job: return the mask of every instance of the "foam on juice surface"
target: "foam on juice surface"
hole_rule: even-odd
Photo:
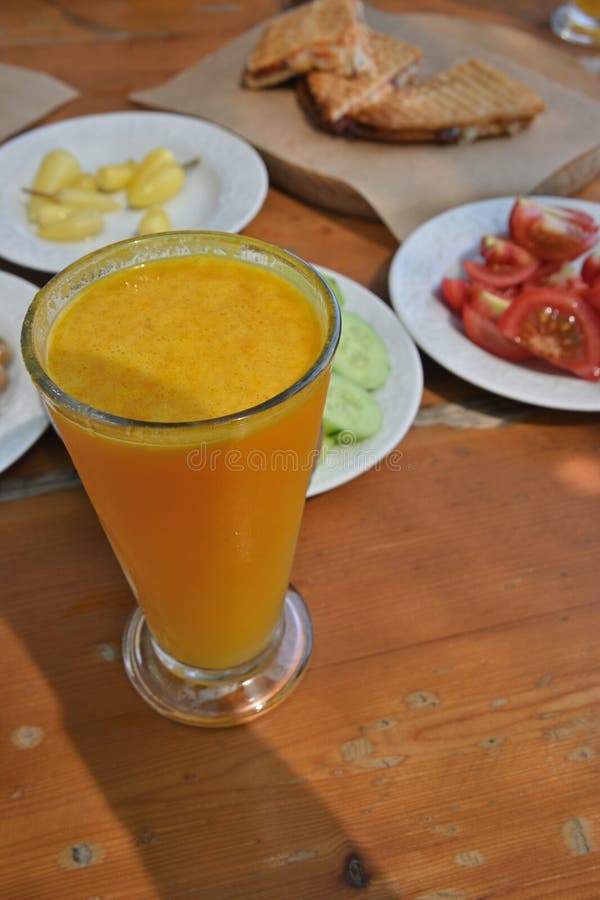
[[[89,286],[65,307],[52,327],[48,350],[48,373],[66,393],[105,412],[139,420],[176,422],[212,418],[244,410],[277,395],[298,380],[314,363],[324,340],[322,330],[312,306],[300,291],[282,277],[252,264],[221,258],[189,257],[156,261],[109,275]]]

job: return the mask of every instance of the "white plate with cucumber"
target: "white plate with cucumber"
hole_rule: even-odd
[[[0,148],[0,255],[18,264],[46,272],[56,272],[90,251],[136,234],[146,209],[131,206],[129,192],[125,189],[104,195],[115,200],[118,210],[102,212],[99,230],[75,228],[65,237],[64,222],[57,225],[63,232],[60,240],[43,238],[39,235],[40,219],[32,219],[26,189],[43,189],[55,197],[59,191],[81,185],[80,181],[51,177],[40,184],[37,176],[45,156],[57,150],[65,150],[75,158],[83,173],[95,176],[102,167],[114,167],[130,161],[138,163],[152,150],[165,147],[185,169],[183,185],[174,196],[162,201],[152,199],[152,204],[164,208],[170,229],[196,229],[238,232],[260,211],[268,190],[267,170],[260,156],[246,141],[218,126],[194,117],[162,112],[131,111],[82,116],[35,128],[4,143]],[[57,223],[42,223],[44,227],[56,230]],[[84,209],[77,208],[80,219]],[[96,219],[101,208],[95,207]],[[72,238],[75,231],[80,239]]]
[[[419,408],[423,387],[423,373],[420,358],[415,345],[395,313],[371,291],[349,278],[319,265],[320,272],[337,283],[342,299],[342,335],[334,363],[334,368],[324,416],[324,443],[319,464],[310,483],[307,497],[314,496],[341,485],[376,466],[387,466],[399,472],[405,465],[401,451],[395,449],[409,429]]]

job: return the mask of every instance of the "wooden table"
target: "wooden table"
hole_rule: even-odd
[[[401,445],[401,471],[382,468],[308,502],[293,577],[312,609],[316,638],[313,661],[302,685],[280,708],[245,728],[207,732],[176,725],[150,711],[128,683],[119,656],[120,635],[133,600],[62,445],[51,430],[0,478],[1,587],[2,609],[0,896],[4,900],[126,900],[160,898],[335,900],[362,892],[376,899],[471,900],[496,897],[595,900],[600,897],[600,612],[599,595],[600,435],[597,416],[539,409],[504,400],[471,386],[424,359],[426,383],[420,415]],[[164,80],[287,4],[266,0],[232,3],[143,0],[5,0],[0,9],[1,60],[51,73],[76,87],[82,95],[50,118],[128,108],[127,94]],[[383,296],[396,242],[381,224],[324,212],[273,189],[247,233],[291,247],[307,258],[346,273]],[[426,3],[378,0],[385,10],[426,10],[473,16],[522,27],[555,44],[547,26],[551,0],[432,0]],[[3,268],[42,284],[46,277],[2,263]],[[600,201],[600,181],[582,195]],[[574,59],[585,52],[565,47]]]

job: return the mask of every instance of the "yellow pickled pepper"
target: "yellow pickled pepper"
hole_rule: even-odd
[[[137,165],[133,160],[129,160],[123,163],[110,164],[100,167],[95,174],[95,183],[97,188],[102,191],[109,193],[113,193],[127,188],[131,182],[137,170]]]
[[[53,194],[76,179],[81,174],[81,167],[79,161],[73,154],[59,147],[45,155],[37,170],[33,185],[33,189],[44,193]],[[47,202],[44,198],[31,196],[28,203],[27,211],[29,221],[36,222],[40,207]]]
[[[127,191],[129,205],[134,208],[142,208],[159,205],[177,194],[183,186],[185,179],[183,167],[176,162],[173,152],[167,148],[157,148],[149,152],[139,165]]]
[[[54,200],[71,207],[84,209],[88,208],[95,209],[102,212],[109,212],[116,211],[122,208],[120,204],[109,196],[94,189],[89,189],[67,186],[54,193]]]
[[[171,222],[167,213],[161,207],[153,207],[147,211],[140,221],[138,232],[140,235],[156,233],[171,230]]]
[[[46,240],[64,242],[77,241],[101,233],[104,227],[104,220],[102,215],[98,210],[91,208],[78,208],[73,210],[63,219],[39,226],[37,232],[38,236]]]

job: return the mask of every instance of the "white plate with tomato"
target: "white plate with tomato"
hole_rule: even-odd
[[[197,118],[162,112],[131,111],[82,116],[36,128],[8,141],[0,147],[0,255],[15,263],[45,272],[56,272],[90,251],[136,234],[146,209],[130,207],[126,189],[107,194],[121,208],[103,215],[103,225],[100,231],[77,240],[47,240],[38,235],[38,224],[28,220],[28,195],[24,189],[34,188],[39,167],[47,154],[59,149],[65,149],[76,158],[83,174],[95,176],[101,167],[119,165],[129,161],[139,164],[150,151],[161,147],[173,152],[175,160],[185,168],[184,185],[170,199],[150,204],[163,208],[169,219],[169,229],[195,229],[238,232],[254,218],[263,205],[268,189],[267,170],[260,156],[247,142],[221,127]],[[73,183],[59,183],[59,187],[73,187]]]
[[[469,382],[507,398],[548,408],[576,411],[600,411],[600,264],[599,249],[600,204],[575,199],[541,196],[494,198],[467,204],[442,213],[418,228],[397,251],[390,270],[389,287],[393,306],[416,343],[435,361]]]

